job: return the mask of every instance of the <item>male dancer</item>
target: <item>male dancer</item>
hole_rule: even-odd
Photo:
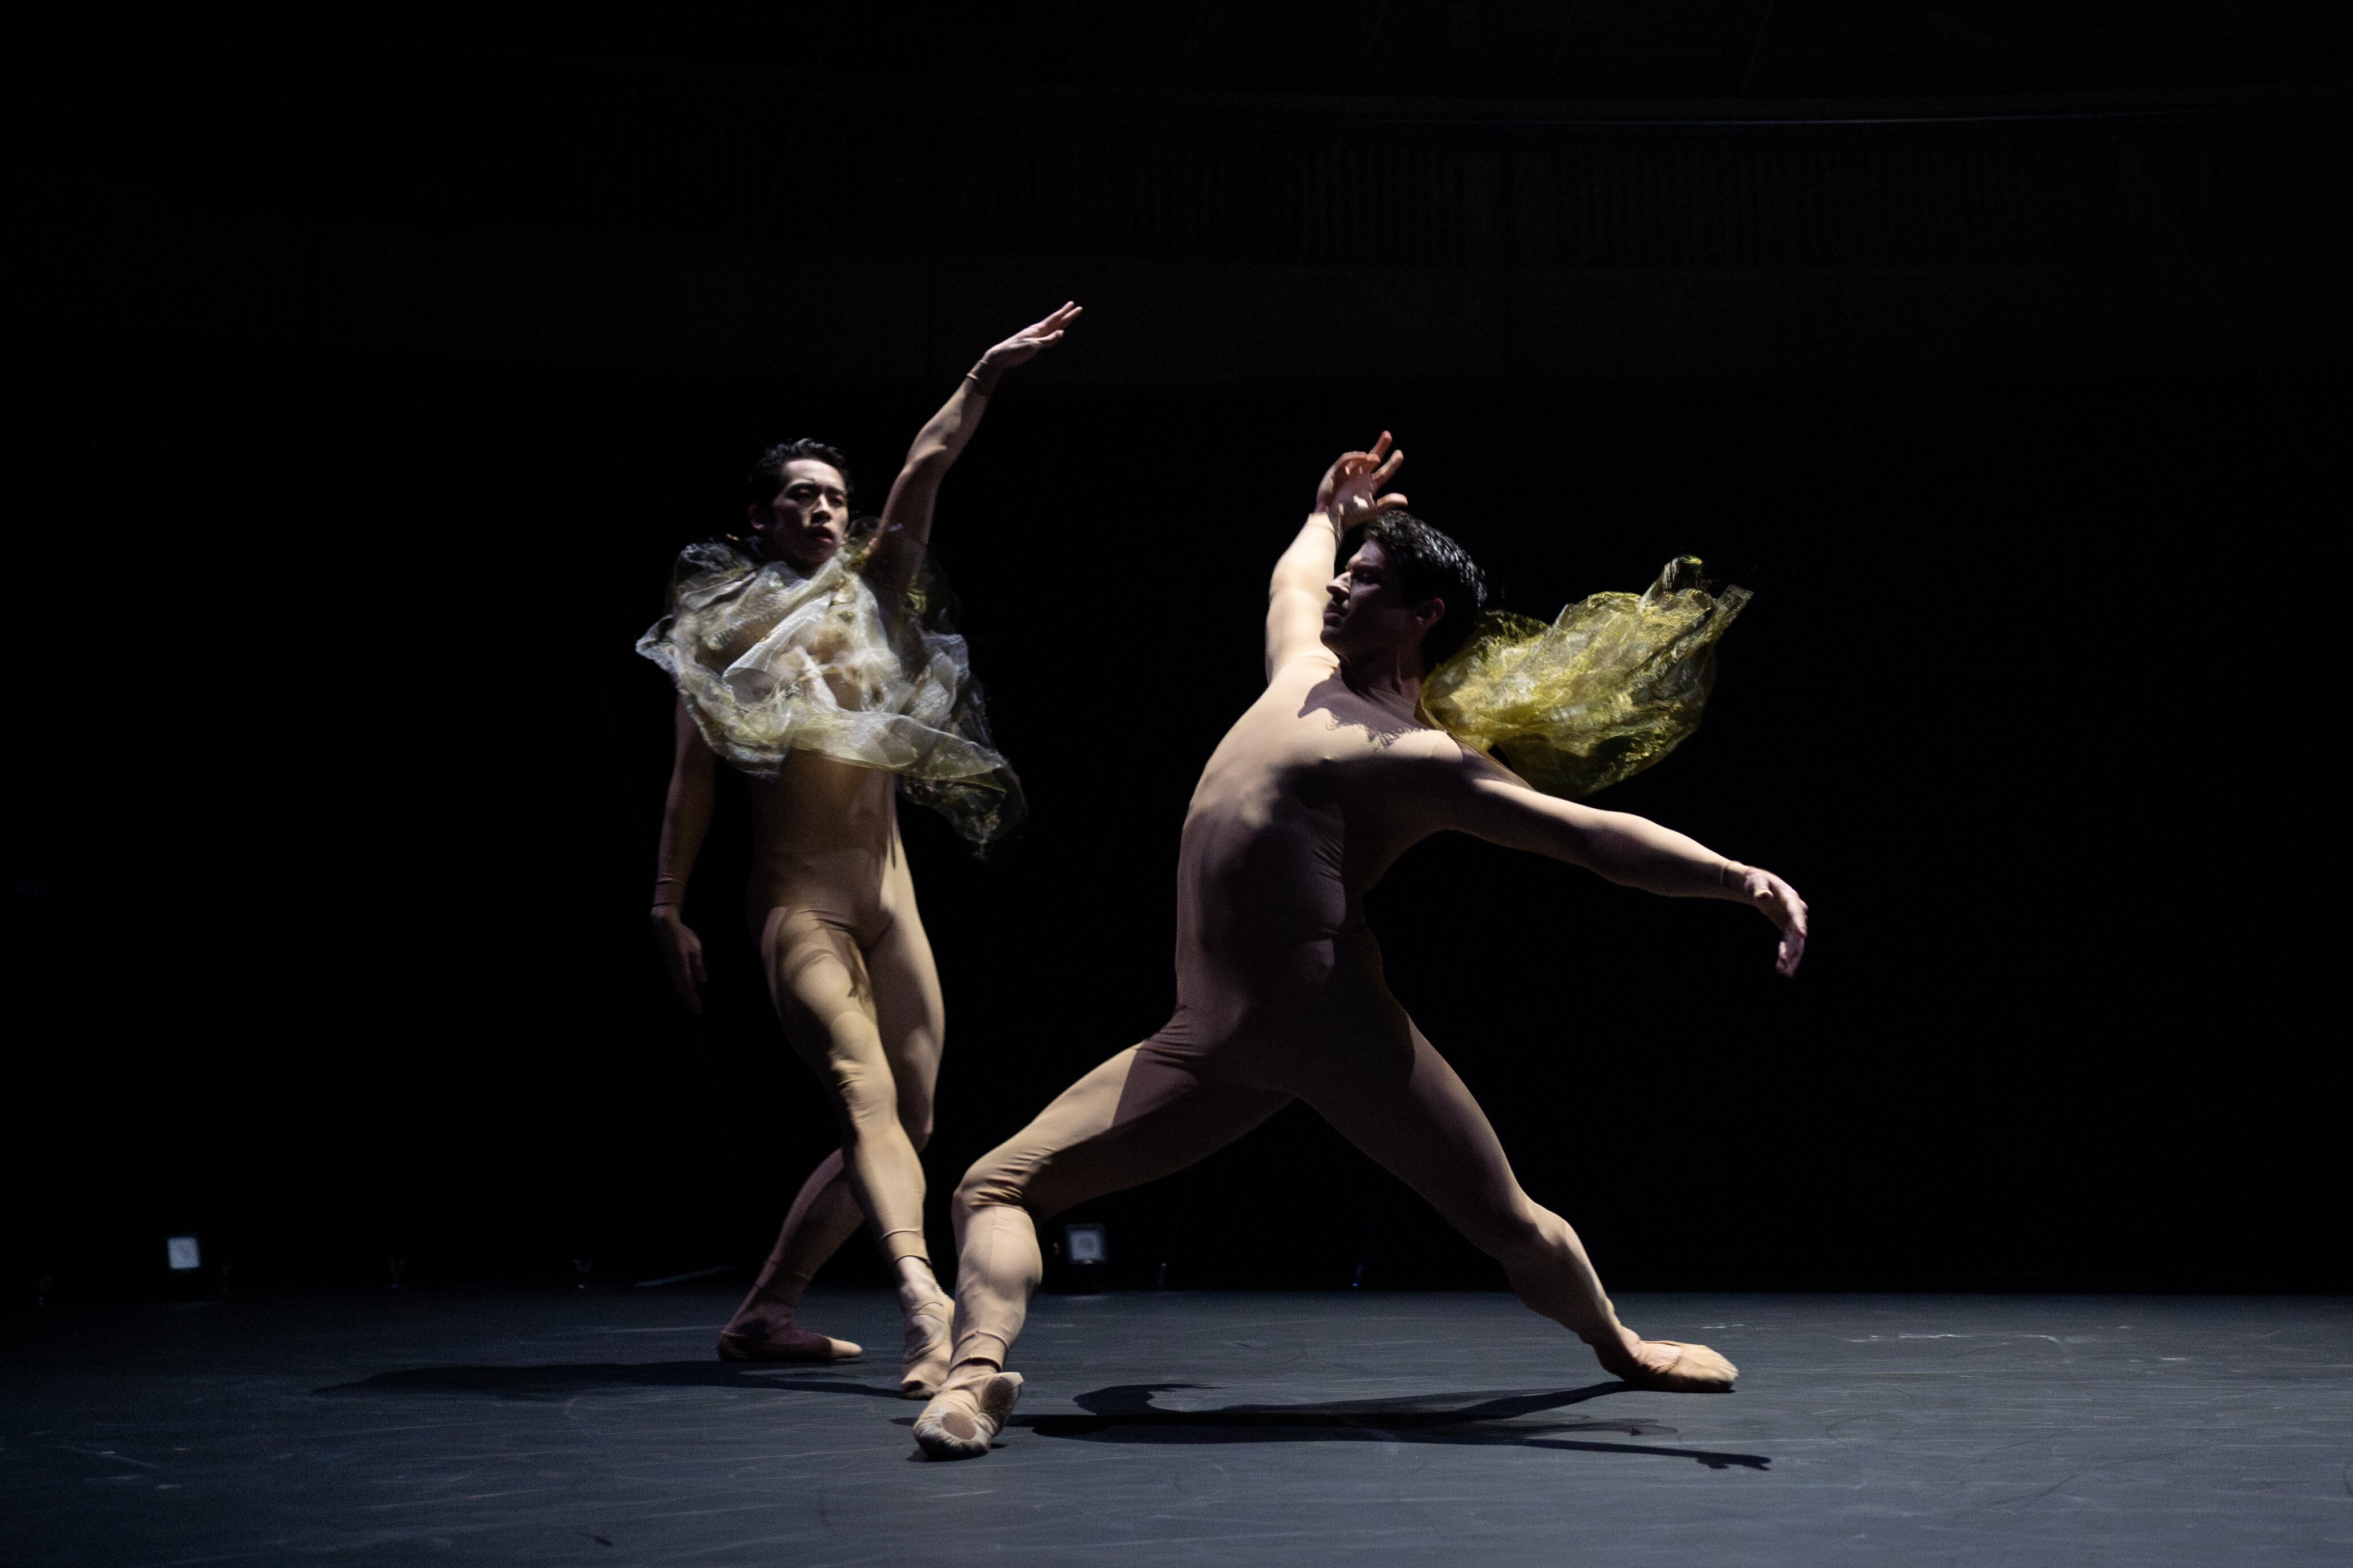
[[[952,1304],[934,1275],[923,1230],[923,1175],[917,1153],[928,1138],[944,1035],[942,994],[899,834],[892,763],[831,754],[794,742],[769,779],[753,778],[754,866],[745,899],[773,1001],[788,1042],[823,1083],[840,1131],[840,1146],[813,1170],[795,1199],[770,1258],[718,1341],[723,1361],[828,1361],[859,1356],[860,1346],[805,1329],[796,1320],[802,1291],[820,1265],[867,1219],[896,1271],[905,1334],[902,1394],[927,1398],[947,1369]],[[989,349],[914,439],[888,498],[860,574],[884,599],[900,599],[924,556],[939,484],[976,431],[1001,374],[1057,342],[1082,310],[1071,303]],[[804,440],[771,448],[755,469],[749,519],[759,556],[790,585],[816,578],[849,542],[849,479],[834,449]],[[651,918],[656,942],[681,998],[698,1013],[704,969],[701,940],[681,920],[685,886],[711,819],[715,754],[681,686],[674,767],[662,823]],[[705,651],[680,636],[674,614],[639,645],[673,672]],[[860,657],[891,668],[891,649],[859,647],[856,619],[828,645],[836,660]],[[705,711],[699,716],[726,738],[726,716]],[[832,602],[850,605],[859,590],[846,583]]]
[[[1484,595],[1479,571],[1451,539],[1399,510],[1406,498],[1381,491],[1402,460],[1385,432],[1373,450],[1344,455],[1323,478],[1314,511],[1274,570],[1266,631],[1268,687],[1212,753],[1187,810],[1179,857],[1176,1013],[1160,1033],[1092,1070],[966,1174],[955,1201],[960,1253],[954,1368],[914,1428],[922,1449],[937,1459],[980,1456],[1008,1416],[1022,1379],[1002,1369],[1041,1272],[1033,1219],[1190,1165],[1299,1098],[1429,1200],[1468,1238],[1502,1262],[1520,1299],[1586,1340],[1608,1371],[1634,1384],[1666,1390],[1725,1390],[1737,1373],[1707,1347],[1642,1340],[1620,1324],[1575,1233],[1521,1190],[1481,1107],[1385,987],[1377,945],[1364,923],[1363,895],[1408,847],[1448,828],[1582,866],[1615,881],[1662,895],[1747,902],[1781,928],[1778,971],[1794,974],[1806,942],[1806,905],[1785,881],[1641,818],[1548,797],[1417,716],[1422,677],[1465,637]],[[1344,532],[1361,522],[1367,535],[1335,578],[1329,574]]]

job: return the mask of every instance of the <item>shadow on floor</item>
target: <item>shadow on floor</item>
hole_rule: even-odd
[[[1769,1457],[1567,1437],[1564,1433],[1612,1432],[1633,1437],[1674,1435],[1674,1427],[1640,1419],[1520,1422],[1519,1418],[1631,1389],[1620,1381],[1569,1390],[1474,1392],[1309,1405],[1241,1405],[1198,1410],[1161,1409],[1153,1395],[1202,1387],[1195,1384],[1118,1384],[1074,1396],[1083,1414],[1017,1415],[1010,1424],[1046,1437],[1097,1442],[1171,1444],[1358,1441],[1525,1447],[1689,1458],[1710,1468],[1767,1469]],[[485,1394],[515,1400],[561,1400],[590,1390],[637,1387],[709,1387],[830,1393],[900,1401],[896,1385],[858,1383],[841,1375],[702,1361],[660,1363],[447,1366],[399,1370],[316,1390],[316,1394]]]
[[[1074,1397],[1085,1415],[1016,1415],[1010,1423],[1043,1436],[1101,1442],[1175,1444],[1351,1441],[1528,1447],[1689,1458],[1709,1468],[1767,1469],[1770,1457],[1648,1445],[1577,1440],[1555,1435],[1572,1432],[1619,1432],[1630,1436],[1674,1434],[1676,1428],[1641,1420],[1590,1420],[1493,1425],[1631,1389],[1619,1381],[1573,1390],[1444,1394],[1409,1398],[1293,1405],[1249,1405],[1177,1411],[1154,1405],[1154,1394],[1202,1386],[1188,1384],[1115,1385]]]
[[[319,1388],[317,1394],[393,1393],[491,1394],[514,1399],[560,1399],[601,1387],[691,1386],[849,1394],[901,1400],[897,1385],[858,1383],[838,1374],[711,1361],[640,1363],[566,1363],[512,1366],[483,1365],[418,1368],[377,1373],[361,1381]]]

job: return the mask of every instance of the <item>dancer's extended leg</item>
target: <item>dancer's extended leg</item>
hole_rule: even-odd
[[[848,1181],[839,1150],[828,1153],[804,1183],[788,1213],[775,1247],[746,1297],[720,1335],[719,1352],[722,1360],[762,1362],[824,1362],[853,1358],[863,1352],[859,1345],[810,1331],[797,1321],[802,1294],[818,1268],[862,1224],[863,1218]]]
[[[923,1176],[914,1142],[902,1119],[901,1089],[878,1023],[875,991],[865,957],[844,924],[805,907],[772,912],[763,940],[773,996],[787,1037],[831,1091],[845,1161],[844,1174],[897,1274],[910,1346],[928,1352],[952,1310],[932,1270],[923,1228]],[[902,1373],[902,1392],[918,1396],[930,1393],[929,1380]],[[920,1089],[924,1128],[928,1129],[929,1081]]]
[[[917,1440],[933,1458],[966,1458],[984,1453],[1011,1408],[1020,1378],[1001,1371],[1043,1270],[1033,1223],[1090,1198],[1134,1185],[1190,1165],[1263,1121],[1292,1098],[1279,1091],[1203,1085],[1188,1068],[1145,1045],[1122,1052],[1082,1079],[1015,1137],[974,1164],[957,1191],[955,1208],[959,1250],[955,1367],[916,1424]]]
[[[1729,1388],[1737,1370],[1707,1346],[1642,1341],[1620,1324],[1580,1241],[1564,1218],[1535,1203],[1519,1185],[1485,1113],[1454,1070],[1400,1011],[1394,1019],[1409,1034],[1410,1048],[1362,1048],[1335,1055],[1333,1068],[1297,1087],[1304,1100],[1362,1151],[1414,1188],[1467,1238],[1501,1262],[1517,1295],[1533,1310],[1566,1326],[1592,1346],[1606,1370],[1630,1382],[1667,1389],[1707,1391]]]
[[[944,1044],[944,1014],[935,965],[902,863],[899,861],[892,893],[893,917],[864,954],[873,990],[877,1027],[896,1090],[899,1120],[912,1148],[919,1152],[927,1144],[933,1127],[934,1096]],[[902,1277],[901,1295],[905,1329],[900,1390],[904,1396],[927,1398],[936,1392],[949,1368],[954,1303],[926,1268],[920,1276]]]

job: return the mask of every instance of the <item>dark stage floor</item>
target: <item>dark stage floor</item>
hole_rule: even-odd
[[[997,1451],[966,1464],[920,1464],[882,1361],[832,1372],[723,1368],[709,1349],[728,1293],[680,1288],[583,1293],[352,1295],[21,1313],[5,1321],[0,1556],[12,1564],[536,1562],[793,1564],[1023,1563],[2346,1563],[2353,1552],[2353,1300],[1673,1295],[1621,1300],[1628,1320],[1653,1336],[1705,1339],[1743,1366],[1740,1392],[1718,1397],[1630,1393],[1599,1375],[1584,1350],[1503,1295],[1169,1294],[1040,1299],[1020,1351],[1030,1393]],[[820,1293],[812,1319],[879,1349],[894,1339],[883,1296]]]

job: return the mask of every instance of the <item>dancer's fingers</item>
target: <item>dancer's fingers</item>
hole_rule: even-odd
[[[1374,504],[1374,510],[1378,511],[1405,508],[1408,504],[1408,499],[1403,493],[1391,492],[1380,497]]]
[[[1402,463],[1404,455],[1401,449],[1390,454],[1387,460],[1372,474],[1372,483],[1377,488],[1388,482]]]
[[[1791,887],[1767,873],[1767,892],[1772,902],[1767,912],[1772,915],[1782,931],[1776,963],[1776,970],[1786,977],[1794,975],[1803,957],[1808,937],[1806,905]]]
[[[1779,946],[1776,967],[1778,972],[1785,977],[1793,977],[1802,959],[1806,944],[1803,933],[1793,929],[1785,932]]]

